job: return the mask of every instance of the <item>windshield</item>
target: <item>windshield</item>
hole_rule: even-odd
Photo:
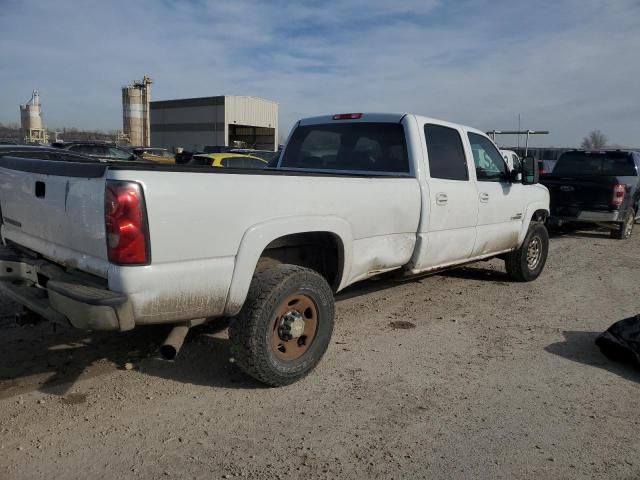
[[[553,174],[557,176],[591,175],[614,176],[636,176],[637,174],[634,162],[631,156],[624,152],[567,152],[561,156],[553,170]]]
[[[356,123],[344,123],[309,125],[296,128],[284,153],[280,166],[284,168],[296,168],[368,172],[409,173],[409,165],[403,125],[396,123],[375,123],[360,122]]]

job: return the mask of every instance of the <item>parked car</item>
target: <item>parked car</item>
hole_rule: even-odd
[[[55,148],[43,146],[21,145],[12,145],[0,144],[0,156],[8,156],[21,158],[40,159],[46,160],[83,162],[96,160],[91,157],[72,152],[62,150]]]
[[[551,198],[551,215],[548,220],[550,227],[577,224],[589,224],[603,226],[611,229],[611,238],[624,239],[630,237],[633,229],[634,221],[640,213],[640,184],[638,175],[640,167],[640,153],[622,150],[593,151],[573,150],[561,155],[552,174],[542,177],[541,182],[549,189]]]
[[[262,169],[266,167],[268,162],[261,158],[248,155],[233,153],[215,153],[211,154],[197,154],[192,156],[191,160],[186,163],[192,165],[199,165],[217,167],[233,168]]]
[[[85,155],[98,159],[104,160],[125,161],[143,161],[143,159],[132,152],[126,149],[107,142],[98,142],[85,141],[81,142],[53,142],[51,147],[58,148]]]
[[[505,160],[510,171],[517,170],[521,169],[521,159],[514,151],[501,149],[500,152]]]
[[[132,149],[134,154],[143,159],[148,160],[164,163],[172,164],[176,163],[175,159],[175,155],[168,150],[163,148],[147,147],[136,147]]]
[[[233,173],[230,169],[154,164],[88,162],[72,169],[47,160],[0,158],[0,199],[4,221],[0,229],[5,246],[0,255],[0,291],[41,316],[80,328],[122,331],[149,324],[175,324],[161,351],[167,357],[175,356],[190,326],[214,317],[231,317],[229,333],[234,361],[248,374],[271,386],[290,384],[311,372],[329,346],[334,323],[334,293],[362,280],[390,271],[400,276],[422,275],[493,257],[503,258],[509,276],[516,281],[534,281],[544,269],[548,250],[548,237],[544,222],[550,211],[548,190],[537,183],[537,170],[531,157],[523,161],[523,172],[511,172],[493,142],[480,130],[412,114],[349,114],[302,119],[296,124],[275,168]],[[48,195],[39,199],[28,186],[40,183]]]

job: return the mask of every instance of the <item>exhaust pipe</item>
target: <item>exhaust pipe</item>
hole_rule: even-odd
[[[178,354],[192,325],[190,321],[185,323],[177,324],[171,331],[160,348],[160,353],[163,358],[167,360],[174,360]]]

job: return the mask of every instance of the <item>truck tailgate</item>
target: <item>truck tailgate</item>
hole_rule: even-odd
[[[0,206],[2,213],[2,237],[35,251],[58,263],[104,276],[108,268],[104,218],[104,192],[106,164],[81,163],[6,157],[1,157],[0,162]]]
[[[611,205],[614,186],[618,183],[616,177],[597,176],[571,177],[564,177],[548,176],[543,178],[541,182],[550,190],[551,215],[557,215],[576,216],[581,210],[608,211],[612,209]]]

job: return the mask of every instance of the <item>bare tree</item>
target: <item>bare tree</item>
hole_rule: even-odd
[[[582,142],[581,147],[586,150],[599,150],[604,148],[607,143],[607,139],[606,135],[599,130],[593,130],[584,138]]]

